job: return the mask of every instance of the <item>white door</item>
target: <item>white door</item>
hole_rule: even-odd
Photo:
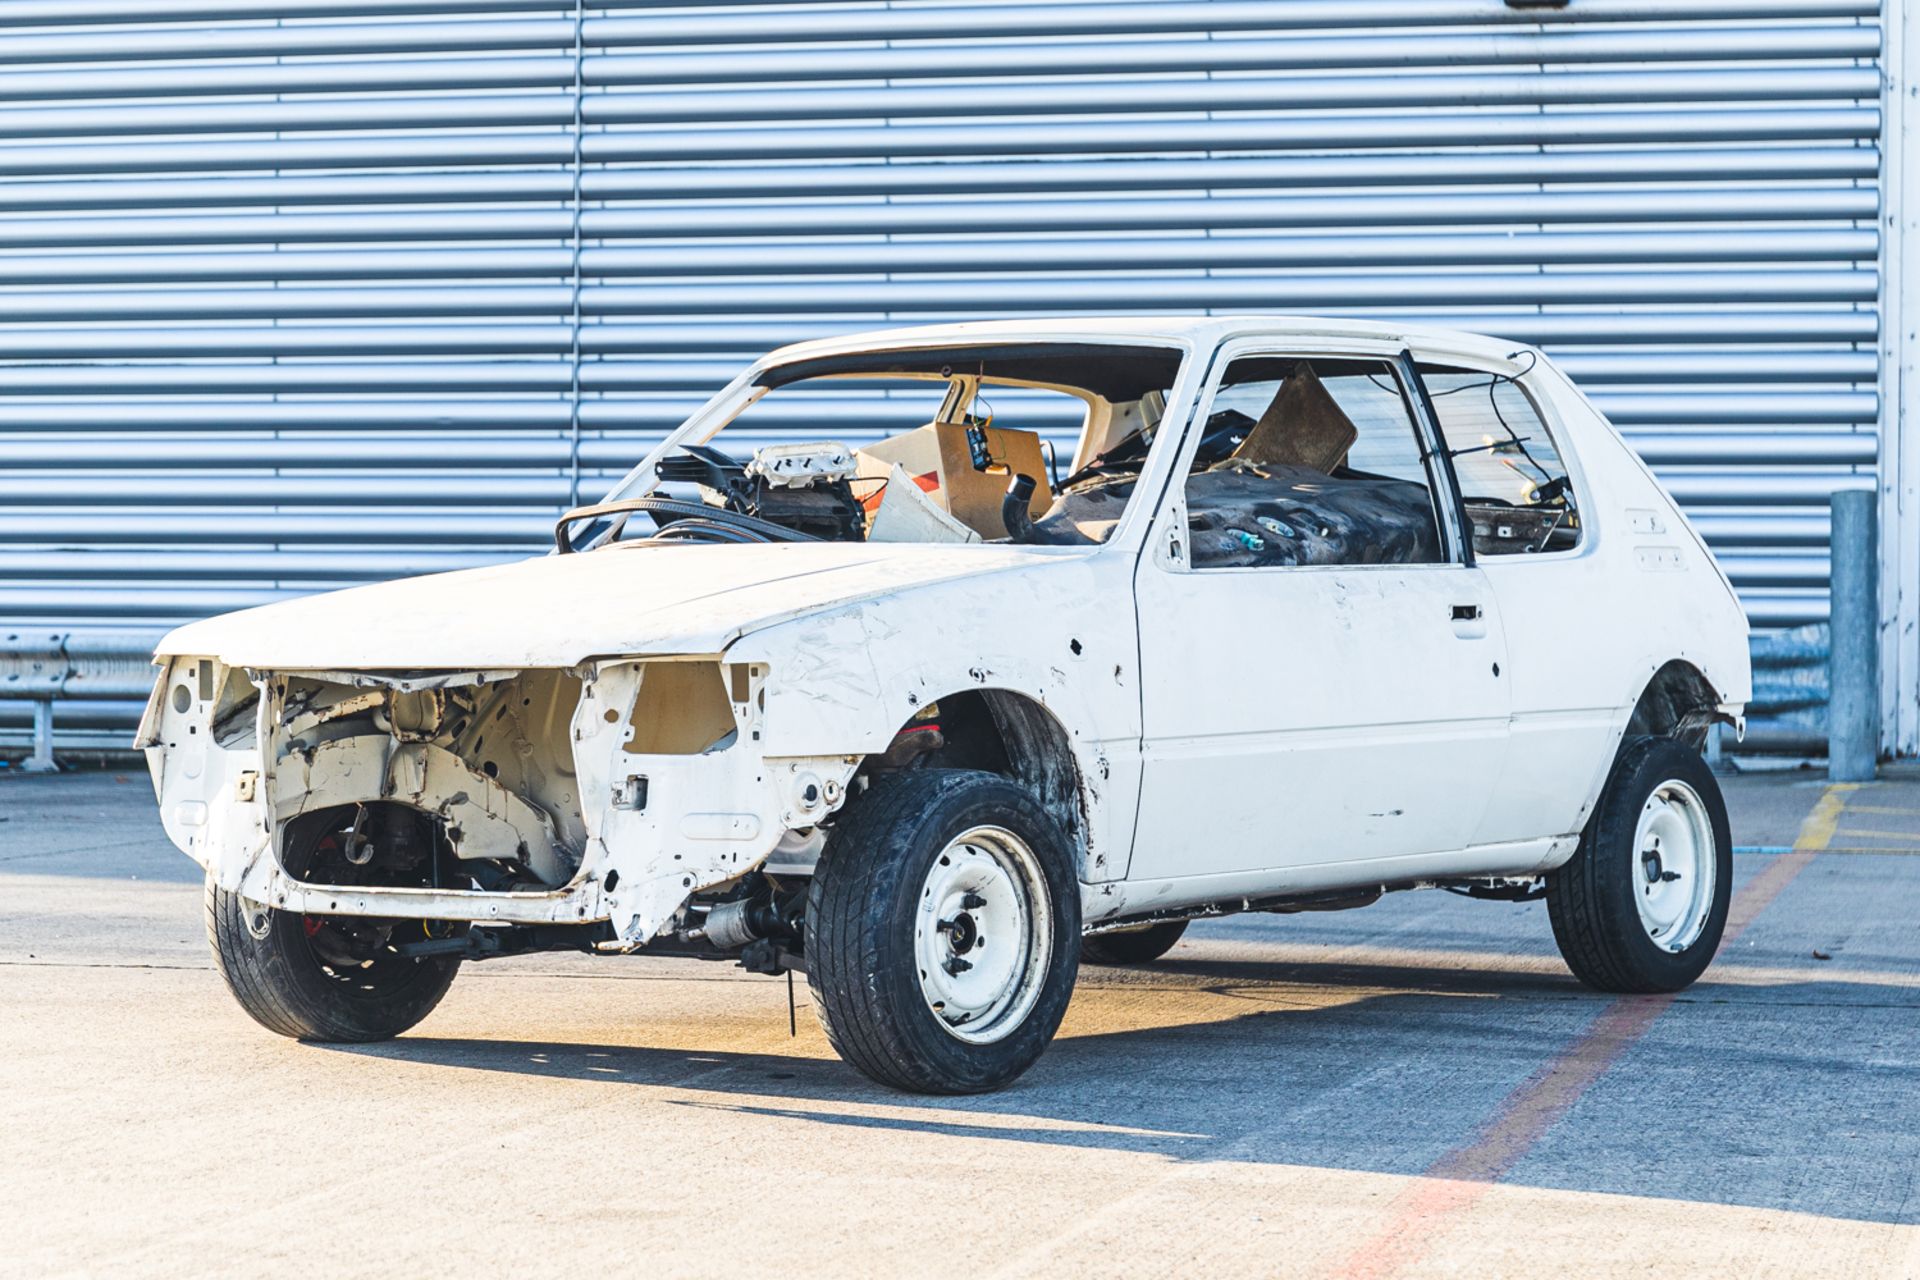
[[[1303,358],[1245,347],[1224,353],[1185,447],[1177,485],[1170,489],[1135,576],[1143,672],[1143,790],[1129,879],[1156,879],[1345,863],[1459,849],[1470,844],[1505,762],[1509,711],[1503,634],[1495,598],[1479,569],[1468,566],[1448,472],[1411,384],[1411,364],[1387,354],[1311,354]],[[1274,485],[1245,511],[1218,493],[1250,476]],[[1223,454],[1265,433],[1265,461]],[[1425,501],[1430,523],[1405,534]],[[1288,380],[1313,387],[1312,395],[1286,393]]]
[[[1513,738],[1497,802],[1488,809],[1477,836],[1481,842],[1517,841],[1570,833],[1583,823],[1584,807],[1611,761],[1623,694],[1615,665],[1591,661],[1596,625],[1621,614],[1620,585],[1595,556],[1582,516],[1581,486],[1557,444],[1551,397],[1530,392],[1525,375],[1489,362],[1470,366],[1431,356],[1418,365],[1443,439],[1454,454],[1454,471],[1474,546],[1474,558],[1507,619]]]

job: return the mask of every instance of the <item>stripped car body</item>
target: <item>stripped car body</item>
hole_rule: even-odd
[[[1536,351],[1468,335],[1339,321],[1233,318],[941,326],[805,344],[775,352],[742,374],[638,465],[604,505],[569,517],[558,555],[297,599],[179,628],[158,649],[162,674],[141,728],[168,834],[222,890],[274,910],[314,916],[593,928],[583,949],[621,953],[690,939],[735,947],[765,936],[721,908],[751,874],[805,883],[831,840],[836,817],[880,772],[953,762],[1005,776],[1037,798],[1072,848],[1085,929],[1125,929],[1225,910],[1347,904],[1388,889],[1439,883],[1497,894],[1519,890],[1571,859],[1628,730],[1697,742],[1712,721],[1737,722],[1750,689],[1744,615],[1726,580],[1669,498],[1593,406]],[[788,370],[828,379],[878,374],[950,387],[940,413],[998,485],[1025,464],[982,465],[992,418],[968,416],[983,386],[1063,389],[1089,406],[1069,483],[1004,505],[1004,523],[928,540],[707,540],[622,537],[635,509],[686,535],[701,519],[648,496],[708,439],[780,385]],[[417,884],[291,873],[284,842],[308,814],[385,805],[423,816],[441,848]],[[1253,447],[1309,394],[1332,401],[1350,387],[1406,407],[1414,479],[1355,468],[1355,397],[1335,439]],[[1542,480],[1539,434],[1449,450],[1422,375],[1475,377],[1531,406],[1560,460]],[[1457,476],[1479,450],[1505,453],[1541,500],[1476,506]],[[830,486],[775,473],[814,454],[770,456],[745,472],[769,511]],[[351,862],[394,834],[354,819],[326,838]],[[1149,391],[1096,353],[1164,353]],[[804,945],[785,936],[771,966],[804,967]],[[1233,496],[1249,483],[1274,487],[1240,516]],[[1067,383],[1056,350],[1100,370]],[[708,507],[743,530],[780,521]],[[844,521],[846,503],[822,500],[807,518]],[[962,351],[978,373],[936,363],[941,351]],[[818,473],[846,484],[830,449]],[[1240,388],[1252,412],[1220,408]],[[956,474],[946,515],[962,510]]]

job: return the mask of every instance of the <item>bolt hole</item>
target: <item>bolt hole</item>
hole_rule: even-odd
[[[1083,651],[1082,643],[1076,638],[1070,640],[1069,646],[1072,653],[1077,656],[1081,655]]]

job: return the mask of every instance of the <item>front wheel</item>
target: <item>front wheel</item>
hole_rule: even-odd
[[[415,1026],[441,1001],[460,964],[448,957],[411,958],[394,951],[394,943],[425,939],[429,927],[421,922],[308,916],[264,907],[218,887],[209,878],[205,898],[206,925],[217,966],[240,1007],[265,1028],[291,1038],[327,1042],[372,1042],[391,1038]]]
[[[1077,977],[1080,924],[1078,881],[1069,842],[1031,793],[996,775],[960,770],[922,770],[880,777],[836,821],[809,892],[805,934],[809,987],[829,1041],[844,1060],[879,1083],[916,1093],[957,1094],[990,1091],[1012,1082],[1038,1058],[1057,1030]]]
[[[1691,984],[1710,964],[1725,929],[1731,896],[1732,848],[1726,806],[1714,777],[1699,754],[1670,738],[1641,738],[1624,747],[1571,861],[1547,878],[1547,899],[1554,936],[1574,976],[1598,990],[1622,993],[1675,992]]]
[[[240,1006],[261,1025],[287,1037],[313,1041],[366,1042],[388,1039],[413,1027],[437,1006],[460,966],[456,957],[405,955],[410,944],[450,938],[468,926],[449,922],[310,915],[273,909],[219,888],[209,876],[205,894],[206,927],[217,966]],[[283,866],[296,878],[325,884],[436,884],[442,833],[425,814],[393,807],[352,804],[309,811],[292,821],[283,835]]]

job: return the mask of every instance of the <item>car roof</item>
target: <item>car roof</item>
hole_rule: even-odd
[[[1068,317],[978,321],[865,331],[793,344],[772,352],[762,363],[779,364],[795,359],[877,347],[914,346],[1017,339],[1066,341],[1093,337],[1126,338],[1187,344],[1202,350],[1242,337],[1348,338],[1403,341],[1411,345],[1443,348],[1450,352],[1503,360],[1530,348],[1527,344],[1444,328],[1401,323],[1303,316],[1236,315],[1222,316]]]

